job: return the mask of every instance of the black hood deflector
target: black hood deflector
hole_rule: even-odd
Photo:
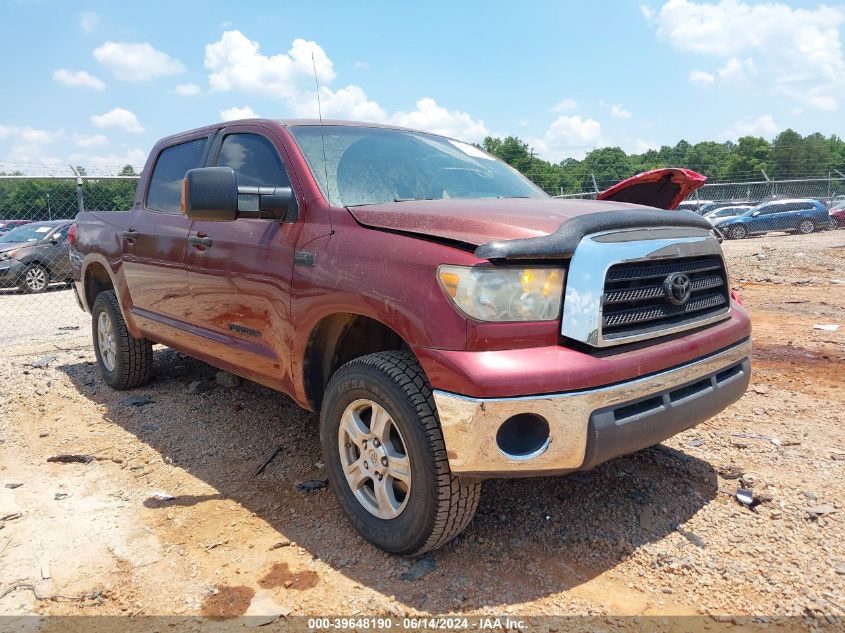
[[[534,260],[571,258],[581,239],[587,235],[615,229],[658,228],[697,228],[709,231],[713,228],[708,220],[693,212],[684,210],[630,209],[631,210],[607,211],[579,216],[565,222],[552,234],[538,237],[490,242],[479,246],[475,251],[475,256],[481,259],[495,260],[502,259],[523,259]]]

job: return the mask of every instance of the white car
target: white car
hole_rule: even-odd
[[[740,215],[754,206],[755,205],[737,205],[733,206],[718,207],[708,212],[703,216],[714,226],[717,226],[729,219]]]

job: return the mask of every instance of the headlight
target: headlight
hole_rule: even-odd
[[[559,316],[563,293],[566,268],[489,268],[442,265],[438,269],[438,276],[441,284],[453,302],[462,312],[475,319],[485,321],[533,321],[554,320]]]
[[[0,261],[4,261],[9,259],[13,257],[16,253],[16,251],[5,251],[7,252],[0,253]]]

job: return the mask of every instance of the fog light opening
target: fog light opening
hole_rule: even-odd
[[[496,437],[497,446],[504,455],[512,459],[523,460],[529,459],[539,456],[547,449],[550,439],[549,425],[546,419],[539,415],[528,413],[514,415],[509,418],[499,427]]]

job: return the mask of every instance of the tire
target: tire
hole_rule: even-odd
[[[151,377],[153,361],[152,352],[152,343],[146,339],[137,339],[131,336],[124,321],[116,295],[113,291],[104,291],[97,296],[92,308],[92,336],[98,366],[105,381],[110,387],[120,390],[129,389],[146,384]]]
[[[737,224],[739,225],[732,226],[727,233],[727,237],[730,239],[742,239],[746,238],[748,234],[745,226],[741,224]]]
[[[829,225],[830,230],[836,230],[841,227],[840,221],[835,217],[831,215],[830,220],[830,227]]]
[[[816,227],[812,220],[804,219],[799,224],[797,230],[798,234],[806,235],[811,233],[815,231]]]
[[[37,294],[46,291],[49,286],[50,278],[49,272],[45,267],[38,263],[33,263],[26,268],[20,279],[19,288],[22,292],[29,294]]]
[[[430,383],[412,353],[391,351],[373,354],[353,360],[339,369],[328,383],[321,410],[320,431],[323,456],[333,494],[353,527],[367,540],[390,554],[416,555],[440,547],[462,532],[474,515],[480,495],[481,483],[461,480],[451,474]],[[379,433],[371,427],[374,420],[381,420],[380,428],[389,429],[389,433]],[[377,477],[387,492],[376,498]],[[407,475],[407,480],[391,476],[391,472]],[[356,432],[349,435],[350,421],[354,421]],[[344,470],[344,465],[351,466],[350,480]],[[389,440],[378,443],[378,436]],[[352,479],[358,480],[355,491]]]

